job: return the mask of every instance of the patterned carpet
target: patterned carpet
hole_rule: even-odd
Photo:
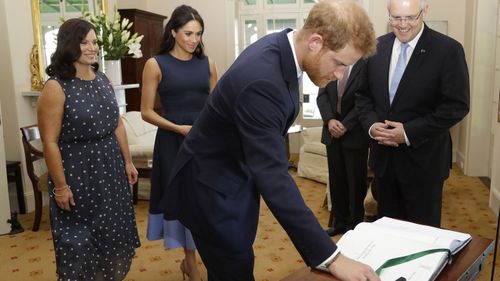
[[[12,281],[37,280],[55,280],[55,266],[53,248],[47,213],[45,208],[40,231],[35,233],[30,230],[33,220],[33,213],[19,216],[21,223],[26,231],[16,235],[8,235],[0,236],[0,279]],[[446,184],[444,196],[443,227],[482,236],[494,240],[497,218],[488,207],[489,190],[478,178],[465,176],[455,168]],[[305,266],[286,234],[263,203],[258,233],[254,246],[256,258],[255,267],[255,276],[258,281],[276,281]],[[136,208],[136,213],[142,246],[138,249],[130,271],[125,281],[173,281],[182,280],[182,275],[179,269],[179,265],[183,255],[180,249],[164,250],[161,241],[146,241],[145,236],[148,201],[140,201]],[[328,218],[328,211],[322,207],[325,194],[325,185],[295,176],[296,172],[291,172],[300,188],[306,202],[315,214],[322,225],[326,226]],[[478,280],[485,281],[490,279],[492,260],[491,254],[487,259],[486,267]],[[500,280],[500,268],[498,260],[495,274],[495,280]],[[139,187],[143,190],[148,185],[147,181],[141,181]],[[206,281],[206,272],[200,260],[200,268]]]

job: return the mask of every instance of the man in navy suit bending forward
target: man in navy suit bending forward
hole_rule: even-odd
[[[171,181],[162,200],[166,219],[179,219],[192,233],[198,250],[208,272],[209,281],[234,280],[253,280],[254,255],[252,247],[256,234],[261,196],[287,233],[307,265],[328,271],[341,280],[380,281],[371,268],[342,255],[304,202],[296,185],[289,173],[284,138],[299,111],[299,80],[305,71],[316,85],[323,87],[329,82],[342,77],[345,69],[361,58],[373,54],[376,44],[372,25],[364,10],[355,3],[322,1],[312,8],[303,28],[297,31],[289,29],[265,36],[244,50],[220,80],[185,140],[178,153]]]

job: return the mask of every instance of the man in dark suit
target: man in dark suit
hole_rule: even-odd
[[[372,24],[362,8],[353,3],[322,1],[312,8],[303,28],[297,31],[287,30],[265,36],[244,50],[219,81],[180,149],[173,169],[171,181],[162,199],[167,219],[178,219],[192,232],[197,248],[208,272],[209,281],[230,280],[254,280],[253,273],[254,258],[252,246],[257,230],[261,197],[288,234],[307,265],[320,268],[330,272],[342,280],[380,280],[369,267],[340,254],[336,246],[323,230],[310,210],[305,204],[295,183],[288,172],[288,161],[284,144],[284,137],[299,111],[299,78],[305,70],[315,84],[323,86],[341,76],[346,67],[371,54],[375,49],[375,38]]]
[[[364,60],[359,60],[352,67],[348,68],[342,79],[330,83],[324,88],[320,88],[318,93],[317,104],[323,120],[322,143],[326,145],[328,163],[330,196],[332,203],[332,208],[330,218],[335,217],[333,226],[325,231],[331,236],[344,233],[348,230],[353,228],[364,219],[364,200],[367,190],[366,182],[367,178],[368,138],[359,121],[357,112],[355,108],[355,93],[360,87],[360,71],[364,64]]]
[[[460,43],[447,36],[432,30],[424,24],[423,20],[429,10],[424,0],[389,0],[388,4],[389,20],[394,32],[382,36],[378,39],[377,54],[367,61],[365,87],[357,97],[357,106],[363,126],[373,140],[370,145],[370,166],[374,171],[377,184],[378,211],[380,216],[387,216],[439,227],[441,219],[442,195],[444,180],[448,177],[452,158],[452,146],[449,129],[465,117],[469,110],[469,77],[463,49]]]

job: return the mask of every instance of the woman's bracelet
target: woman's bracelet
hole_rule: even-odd
[[[61,194],[57,194],[56,191],[66,190],[66,189],[70,191],[71,191],[71,189],[69,185],[66,185],[58,188],[54,187],[52,190],[53,195],[59,197],[64,196]]]

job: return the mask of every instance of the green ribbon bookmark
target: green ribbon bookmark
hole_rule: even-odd
[[[414,260],[424,256],[438,252],[447,252],[448,254],[448,263],[451,263],[451,252],[449,249],[443,248],[439,248],[441,249],[432,249],[423,251],[408,255],[400,257],[390,259],[383,263],[375,272],[378,275],[380,275],[381,271],[386,268],[387,268]]]

